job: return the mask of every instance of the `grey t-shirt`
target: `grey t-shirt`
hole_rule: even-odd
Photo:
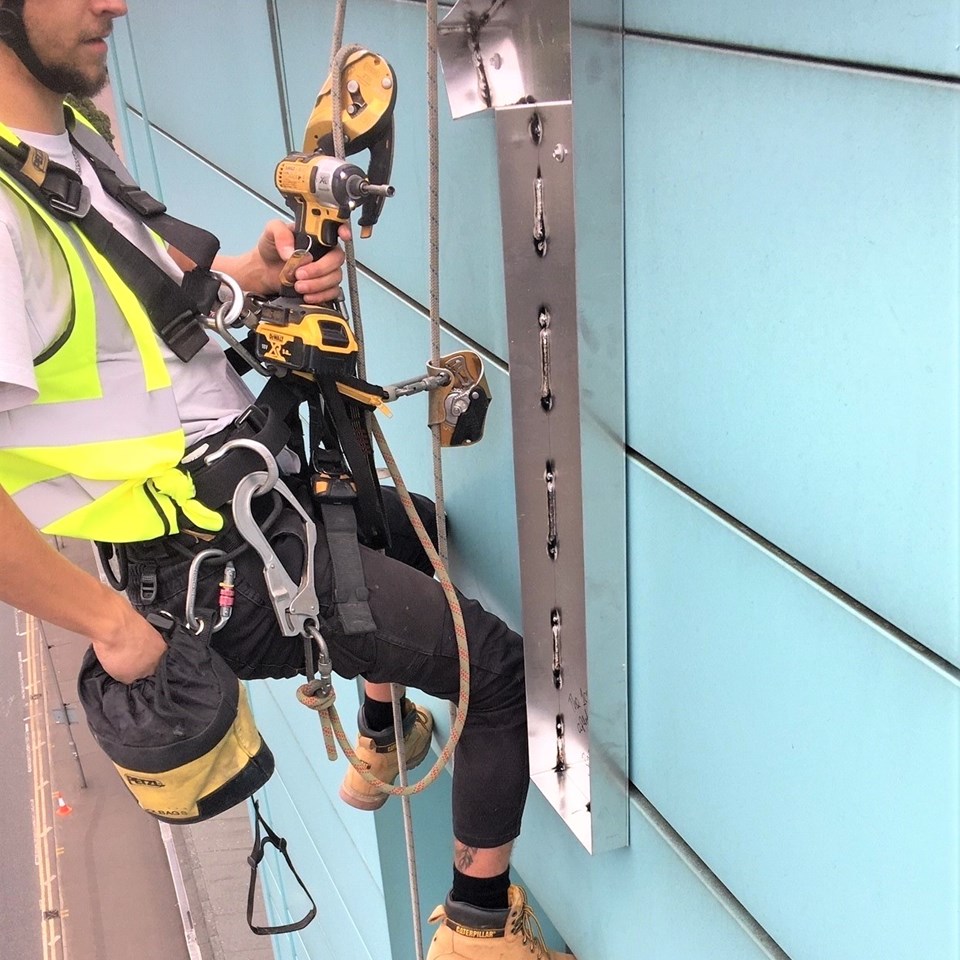
[[[32,210],[8,190],[0,188],[0,343],[0,418],[8,411],[32,402],[38,395],[32,362],[65,328],[70,314],[72,295],[67,267],[58,243]],[[222,349],[212,340],[187,364],[161,344],[188,445],[223,428],[252,402],[251,392],[227,362]],[[183,273],[143,225],[105,193],[87,159],[73,150],[67,134],[50,135],[14,130],[21,139],[48,153],[53,160],[70,168],[79,163],[82,180],[90,188],[93,205],[121,232],[177,280]]]

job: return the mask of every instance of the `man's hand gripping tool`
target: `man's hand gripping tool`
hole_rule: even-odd
[[[281,376],[291,371],[307,377],[332,376],[337,378],[354,376],[358,346],[348,321],[339,307],[306,305],[294,289],[296,269],[309,257],[316,259],[338,243],[338,229],[359,206],[361,237],[369,237],[380,216],[385,199],[395,192],[388,183],[393,159],[396,76],[387,61],[371,51],[359,50],[346,59],[342,72],[342,125],[346,156],[369,150],[369,170],[335,156],[332,77],[328,77],[318,96],[305,131],[302,151],[289,154],[276,167],[275,184],[293,213],[297,249],[282,270],[280,296],[270,299],[247,297],[248,325],[253,327],[256,358],[271,372]],[[338,382],[338,391],[376,408],[385,400],[381,391],[352,390]]]

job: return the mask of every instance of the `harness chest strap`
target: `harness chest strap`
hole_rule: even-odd
[[[208,270],[220,245],[212,234],[167,215],[165,206],[138,187],[117,157],[98,136],[69,111],[66,115],[73,142],[88,157],[106,192],[163,239],[184,252],[198,263],[198,267],[186,275],[183,287],[170,277],[163,269],[126,238],[90,204],[89,193],[76,172],[50,160],[45,153],[19,140],[6,126],[0,124],[0,168],[30,194],[33,199],[60,221],[72,223],[101,253],[143,305],[158,334],[181,360],[189,360],[204,344],[208,338],[198,320],[213,305],[220,283]]]

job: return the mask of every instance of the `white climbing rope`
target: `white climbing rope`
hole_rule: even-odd
[[[298,693],[301,701],[320,712],[329,756],[335,758],[337,743],[364,780],[389,795],[407,796],[420,792],[432,783],[450,760],[461,735],[469,703],[470,672],[465,629],[458,597],[447,572],[445,561],[434,547],[417,512],[381,429],[373,416],[368,414],[368,423],[397,489],[399,498],[443,589],[451,611],[458,651],[460,688],[449,739],[431,770],[418,783],[405,787],[394,787],[373,776],[356,756],[344,733],[331,698],[316,697],[312,690]],[[342,67],[351,54],[363,48],[356,45],[341,47],[342,37],[336,34],[333,39],[336,50],[331,67],[331,83],[334,145],[338,158],[343,158],[345,144],[342,123]],[[432,61],[433,93],[428,95],[434,115],[433,130],[437,128],[436,64],[437,0],[428,0],[427,7]],[[351,309],[356,338],[362,349],[358,286],[356,282],[356,262],[351,242],[346,247],[348,277],[351,288]],[[435,331],[432,338],[439,344],[439,298],[436,276],[438,270],[433,268],[431,281]],[[347,0],[337,0],[336,24],[342,25]],[[437,206],[437,176],[432,177],[434,210]],[[437,504],[438,524],[445,511],[442,496]],[[438,230],[432,229],[433,247],[438,248]],[[431,147],[435,169],[437,148],[435,142]],[[438,263],[438,252],[431,257],[434,264]],[[442,465],[434,472],[442,473]]]
[[[465,627],[458,597],[447,572],[447,538],[442,466],[440,425],[432,426],[432,448],[434,468],[434,498],[437,516],[438,550],[434,548],[416,510],[381,429],[372,413],[367,414],[368,424],[390,472],[407,515],[435,571],[450,607],[457,643],[460,679],[458,702],[451,706],[451,733],[434,766],[416,785],[408,785],[399,688],[391,683],[391,696],[399,769],[399,786],[393,787],[372,776],[353,751],[337,715],[332,688],[325,697],[313,696],[308,684],[297,693],[300,700],[318,711],[328,754],[333,760],[336,756],[335,739],[360,776],[386,793],[401,795],[415,943],[417,960],[423,960],[420,902],[410,796],[431,785],[452,757],[465,723],[469,701],[470,673]],[[428,129],[429,309],[431,336],[431,364],[438,368],[440,355],[439,245],[439,155],[437,69],[438,0],[427,0],[427,83]],[[334,151],[339,160],[346,156],[342,118],[342,72],[347,59],[362,47],[342,44],[347,0],[337,0],[331,51],[331,81]],[[362,317],[353,238],[344,242],[347,267],[350,313],[358,346],[358,376],[366,380]]]

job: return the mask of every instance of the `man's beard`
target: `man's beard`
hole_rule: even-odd
[[[44,64],[40,59],[30,40],[23,18],[23,0],[0,0],[0,40],[10,47],[33,76],[50,90],[63,96],[71,94],[81,97],[92,97],[101,91],[107,82],[107,73],[105,67],[101,76],[91,79],[69,66]]]
[[[46,87],[56,93],[63,95],[73,94],[79,97],[93,97],[103,89],[107,82],[108,76],[105,68],[99,77],[91,78],[68,66],[52,65],[42,63],[42,81]]]

